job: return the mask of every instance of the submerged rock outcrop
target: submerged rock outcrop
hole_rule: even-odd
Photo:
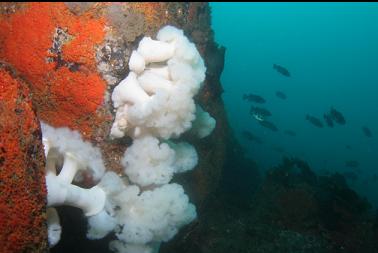
[[[17,171],[25,171],[32,174],[21,174],[14,178],[1,173],[7,180],[2,181],[3,196],[11,199],[18,198],[19,193],[11,188],[20,183],[19,191],[27,191],[30,196],[28,203],[39,200],[38,205],[12,214],[15,220],[19,219],[26,223],[18,231],[17,238],[24,238],[25,244],[19,243],[17,248],[7,248],[7,252],[43,252],[47,250],[45,218],[46,192],[44,181],[44,158],[38,119],[56,128],[67,127],[78,132],[94,146],[100,148],[106,169],[122,174],[121,158],[131,141],[128,137],[117,140],[110,139],[109,134],[115,114],[110,95],[117,84],[129,73],[128,63],[132,52],[144,36],[155,37],[158,30],[165,25],[172,25],[182,29],[187,37],[195,44],[205,63],[207,69],[205,81],[201,90],[195,98],[196,102],[218,122],[211,136],[201,140],[196,139],[188,132],[181,138],[194,145],[200,158],[196,170],[178,176],[174,181],[183,185],[190,198],[200,211],[206,200],[216,189],[221,179],[226,149],[227,122],[221,96],[220,75],[223,69],[225,49],[215,44],[211,26],[210,9],[208,3],[30,3],[9,3],[0,3],[0,60],[6,63],[7,68],[1,67],[3,88],[11,87],[8,82],[17,82],[14,89],[27,94],[20,99],[15,95],[3,92],[1,103],[9,107],[10,111],[2,110],[0,121],[2,127],[1,138],[13,138],[12,141],[26,143],[34,148],[27,149],[28,153],[7,152],[6,165],[1,164],[1,169],[10,170],[10,161],[14,162]],[[55,248],[55,252],[70,250],[78,245],[96,250],[95,242],[86,240],[81,235],[73,238],[63,231],[70,230],[69,217],[73,217],[76,221],[74,225],[85,224],[75,209],[59,208],[63,228],[62,245]],[[12,111],[11,104],[14,99],[31,108],[26,112]],[[5,223],[0,243],[8,241],[13,237],[5,231],[11,230],[13,222]],[[5,199],[0,203],[6,207],[4,215],[12,210],[10,204]],[[18,131],[27,125],[29,129],[22,133],[8,135],[8,131]],[[81,183],[83,187],[91,187],[94,183],[89,179]],[[17,71],[17,79],[10,74],[10,78],[5,75]],[[30,246],[28,241],[31,236],[34,244]],[[31,225],[27,223],[28,219],[36,221]],[[23,188],[31,181],[30,188]],[[76,228],[75,233],[81,230]]]
[[[304,160],[292,158],[285,158],[282,163],[268,171],[264,179],[259,180],[256,164],[240,156],[241,152],[231,158],[238,158],[239,172],[244,175],[244,180],[233,181],[225,180],[217,193],[210,198],[202,215],[197,221],[186,228],[179,235],[180,240],[162,246],[163,252],[173,252],[179,250],[183,253],[224,253],[228,252],[253,253],[309,253],[313,252],[322,253],[360,252],[375,253],[378,249],[377,237],[378,233],[377,224],[377,217],[366,200],[360,196],[348,186],[344,177],[338,173],[327,176],[317,176]],[[229,167],[225,167],[225,174],[230,173],[236,168],[228,162]]]

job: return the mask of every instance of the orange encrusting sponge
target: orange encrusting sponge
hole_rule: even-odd
[[[0,253],[33,252],[44,252],[47,248],[47,229],[45,223],[46,194],[43,149],[39,124],[32,108],[29,92],[25,84],[21,81],[12,77],[0,64],[0,229],[0,243],[1,241]]]
[[[83,14],[78,16],[71,13],[64,3],[37,3],[26,3],[24,7],[9,16],[0,16],[0,59],[10,64],[24,77],[31,83],[31,90],[39,118],[55,127],[67,126],[72,129],[79,130],[86,138],[90,138],[94,130],[104,119],[95,112],[103,104],[106,84],[97,71],[96,62],[96,47],[103,42],[105,35],[105,19],[97,16],[90,10]],[[57,28],[64,29],[69,36],[69,40],[65,41],[61,46],[60,60],[74,64],[79,67],[73,71],[66,65],[60,65],[55,61],[48,60],[59,56],[50,50],[53,46],[54,35]]]

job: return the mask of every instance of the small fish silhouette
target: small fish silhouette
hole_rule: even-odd
[[[278,72],[287,77],[290,77],[291,75],[289,71],[285,68],[282,66],[275,64],[273,64],[273,68]]]

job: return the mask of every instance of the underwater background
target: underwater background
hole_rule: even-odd
[[[173,253],[378,253],[378,173],[377,169],[378,101],[378,3],[219,3],[197,2],[6,2],[0,5],[0,253],[30,252],[73,253]],[[126,78],[150,72],[158,72],[175,56],[182,68],[169,68],[160,81],[182,85],[199,85],[204,79],[200,89],[172,89],[168,101],[141,103],[155,112],[140,115],[143,119],[128,132],[128,114],[118,110],[113,96]],[[126,97],[122,109],[129,109],[127,101],[153,95],[138,79],[132,87],[140,93],[122,92]],[[128,170],[135,167],[147,178],[156,173],[142,173],[143,168],[152,168],[161,175],[152,179],[168,179],[157,183],[137,181]],[[72,177],[78,167],[92,169],[97,166],[110,177],[101,174],[101,180],[90,172],[81,174],[77,181]],[[164,132],[182,126],[192,129],[166,141]],[[154,48],[139,59],[141,65],[135,70],[136,57],[143,51],[142,40]],[[151,128],[159,131],[152,131],[148,143],[137,138],[139,130]],[[167,45],[159,34],[178,35],[177,43]],[[100,205],[100,215],[88,215],[88,207]],[[192,104],[196,104],[196,118],[191,125],[180,120],[192,119]],[[85,159],[72,166],[71,153]],[[89,192],[98,187],[99,197],[74,192]],[[167,58],[151,60],[164,51]],[[186,143],[186,152],[173,149]],[[56,180],[60,175],[65,178],[64,184]],[[121,133],[112,132],[114,125]],[[100,197],[103,189],[107,198]],[[167,190],[155,197],[154,193]],[[150,82],[156,84],[152,74]],[[163,100],[167,96],[154,96]]]
[[[265,170],[280,163],[283,156],[296,157],[307,161],[312,169],[319,174],[326,174],[337,172],[345,176],[349,185],[371,201],[377,208],[378,204],[378,147],[377,143],[378,117],[378,3],[211,3],[212,13],[212,25],[216,41],[227,48],[225,64],[221,79],[224,91],[223,98],[230,123],[235,135],[250,158],[257,162],[260,169]],[[250,113],[251,105],[262,107],[270,111],[269,121],[277,125],[278,131],[274,131],[261,125]],[[328,127],[322,116],[333,107],[343,114],[347,123]],[[243,99],[243,94],[257,94],[265,99],[267,103],[259,104]],[[306,115],[311,115],[322,121],[323,127],[317,127],[306,119]],[[282,66],[290,72],[290,78],[273,69],[273,63]],[[255,137],[247,139],[242,131],[248,131]],[[282,92],[287,98],[277,97],[276,91]],[[362,127],[367,127],[372,135],[364,133]],[[287,129],[294,134],[284,134]]]

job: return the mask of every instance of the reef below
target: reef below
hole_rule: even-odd
[[[240,152],[230,152],[224,173],[229,175],[237,173],[232,183],[226,175],[217,193],[208,198],[206,206],[196,222],[189,226],[180,233],[175,241],[162,245],[161,252],[204,253],[236,252],[241,253],[325,253],[358,252],[373,253],[378,252],[378,216],[366,199],[362,198],[348,186],[343,175],[337,173],[327,176],[317,176],[305,161],[294,158],[284,158],[281,164],[269,170],[264,177],[260,177],[257,166],[254,162],[244,158]]]

